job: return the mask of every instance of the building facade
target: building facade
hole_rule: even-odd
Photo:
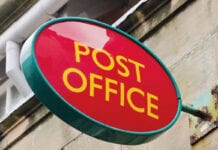
[[[215,103],[215,111],[213,115],[215,118],[213,130],[208,131],[206,135],[193,143],[194,139],[191,126],[192,122],[190,114],[182,113],[179,119],[173,127],[156,139],[148,143],[132,146],[122,145],[105,142],[94,138],[84,134],[65,123],[49,111],[34,95],[27,84],[20,68],[19,57],[20,49],[27,38],[43,23],[51,19],[66,16],[77,16],[95,19],[108,23],[132,35],[146,45],[164,62],[171,72],[175,79],[181,92],[183,104],[192,105],[197,99],[202,99],[204,94],[210,92],[214,100],[217,100],[217,93],[216,86],[218,83],[218,41],[218,5],[216,1],[208,0],[143,0],[139,1],[127,0],[109,0],[105,1],[97,0],[83,0],[79,1],[71,0],[42,0],[36,1],[32,0],[19,2],[11,0],[7,1],[3,1],[0,7],[0,11],[6,12],[1,14],[0,62],[0,149],[4,150],[8,149],[13,150],[69,150],[73,149],[80,150],[142,150],[213,150],[217,149],[218,131],[216,130],[217,122],[217,101]],[[201,133],[208,126],[204,126],[199,129]]]

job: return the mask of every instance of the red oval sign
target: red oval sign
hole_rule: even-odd
[[[55,113],[60,116],[62,110],[56,109],[65,109],[65,106],[75,111],[92,122],[96,122],[100,125],[115,131],[134,133],[146,133],[153,134],[162,132],[171,126],[177,119],[181,109],[180,98],[176,85],[169,72],[155,55],[147,48],[133,38],[119,30],[113,28],[107,25],[91,20],[76,18],[66,18],[52,21],[44,25],[36,32],[32,41],[32,51],[27,54],[24,51],[21,59],[24,72],[27,79],[36,95]],[[41,91],[40,92],[41,85],[36,85],[39,81],[31,76],[37,71],[33,70],[30,76],[30,69],[35,67],[38,69],[38,76],[43,79],[43,84],[47,84],[52,91],[58,96],[58,99],[48,99],[48,95],[43,98]],[[64,107],[52,106],[55,104],[59,105],[60,101]],[[61,117],[69,123],[68,117]],[[125,143],[121,142],[115,140],[116,143]],[[28,62],[31,56],[32,61]],[[85,132],[84,130],[76,127]]]

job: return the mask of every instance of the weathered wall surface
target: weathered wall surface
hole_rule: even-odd
[[[184,11],[180,13],[166,24],[145,42],[164,62],[168,66],[175,77],[177,82],[179,85],[183,98],[186,102],[190,102],[206,89],[210,89],[214,85],[217,78],[216,69],[216,58],[215,54],[218,46],[217,41],[218,23],[217,19],[218,15],[218,6],[215,1],[208,1],[198,0],[198,1],[191,3]]]
[[[210,0],[206,1],[202,0],[198,0],[193,2],[185,9],[180,13],[163,26],[149,38],[145,42],[164,62],[170,69],[176,80],[178,84],[181,91],[182,97],[184,103],[191,103],[194,99],[198,98],[201,94],[210,89],[217,84],[218,78],[217,68],[218,37],[218,4],[214,1]],[[178,129],[171,133],[164,139],[168,146],[164,149],[183,149],[181,145],[186,145],[183,138],[189,138],[181,135],[185,134],[182,132],[188,132],[183,126],[189,126],[182,121],[178,126],[184,129],[178,131]],[[218,143],[216,142],[218,138],[218,131],[215,131],[193,146],[192,145],[192,149],[201,150],[212,150],[217,149]],[[158,144],[162,142],[160,138],[154,143]],[[174,139],[169,137],[175,135]],[[169,131],[170,133],[173,129]],[[140,30],[136,32],[140,32]],[[172,142],[171,144],[169,140]],[[181,138],[178,140],[176,139]],[[176,146],[173,148],[171,147]]]
[[[218,6],[217,1],[211,0],[199,0],[191,3],[182,11],[170,19],[143,42],[158,55],[169,68],[179,85],[184,103],[190,103],[205,91],[211,89],[218,81],[217,61],[218,45]],[[188,115],[183,113],[177,123],[170,129],[168,131],[152,142],[136,146],[127,146],[108,143],[93,138],[83,134],[67,125],[56,117],[48,113],[45,108],[37,111],[31,116],[12,130],[0,143],[0,149],[23,150],[45,150],[49,149],[56,150],[98,150],[102,149],[107,150],[175,150],[215,150],[218,146],[218,131],[214,131],[201,141],[193,146],[190,145],[189,134],[189,126]],[[139,38],[139,33],[144,32],[143,30],[147,29],[149,25],[153,24],[158,21],[158,17],[147,21],[131,34]],[[31,128],[26,132],[20,133],[25,130],[36,117],[44,117],[40,120]],[[11,140],[12,136],[15,140]],[[166,9],[161,10],[166,12]],[[176,0],[171,3],[173,4]]]

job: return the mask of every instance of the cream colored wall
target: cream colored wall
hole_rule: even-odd
[[[218,49],[218,6],[217,1],[209,0],[198,0],[193,2],[185,9],[162,27],[154,34],[144,42],[146,44],[159,56],[170,69],[176,80],[178,84],[181,91],[183,101],[188,104],[198,97],[203,93],[208,90],[214,87],[218,80],[218,67],[217,65],[218,61],[217,57]],[[164,147],[167,149],[177,149],[182,150],[182,144],[186,145],[188,141],[185,142],[183,138],[188,138],[190,137],[180,136],[189,131],[183,126],[189,126],[181,121],[181,124],[178,124],[178,127],[183,128],[179,132],[176,128],[174,133],[172,128],[170,131],[169,136],[166,136],[166,139],[174,141],[175,142],[170,143],[166,140],[165,144],[169,146]],[[192,145],[192,149],[197,150],[213,150],[217,149],[218,145],[217,141],[218,139],[218,131],[214,131],[205,138],[193,146]],[[153,143],[158,144],[163,142],[159,139]],[[168,137],[175,135],[174,139]],[[159,148],[163,149],[159,144]],[[187,114],[184,114],[186,119]]]

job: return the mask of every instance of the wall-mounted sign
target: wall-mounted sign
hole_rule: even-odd
[[[41,26],[27,41],[24,45],[21,56],[21,62],[23,71],[28,82],[36,96],[55,114],[74,127],[91,136],[104,140],[116,143],[127,144],[138,144],[150,141],[169,128],[175,123],[179,116],[181,109],[181,102],[179,92],[175,82],[167,69],[161,62],[149,49],[132,37],[123,32],[108,25],[93,20],[78,18],[60,18],[48,22]]]

